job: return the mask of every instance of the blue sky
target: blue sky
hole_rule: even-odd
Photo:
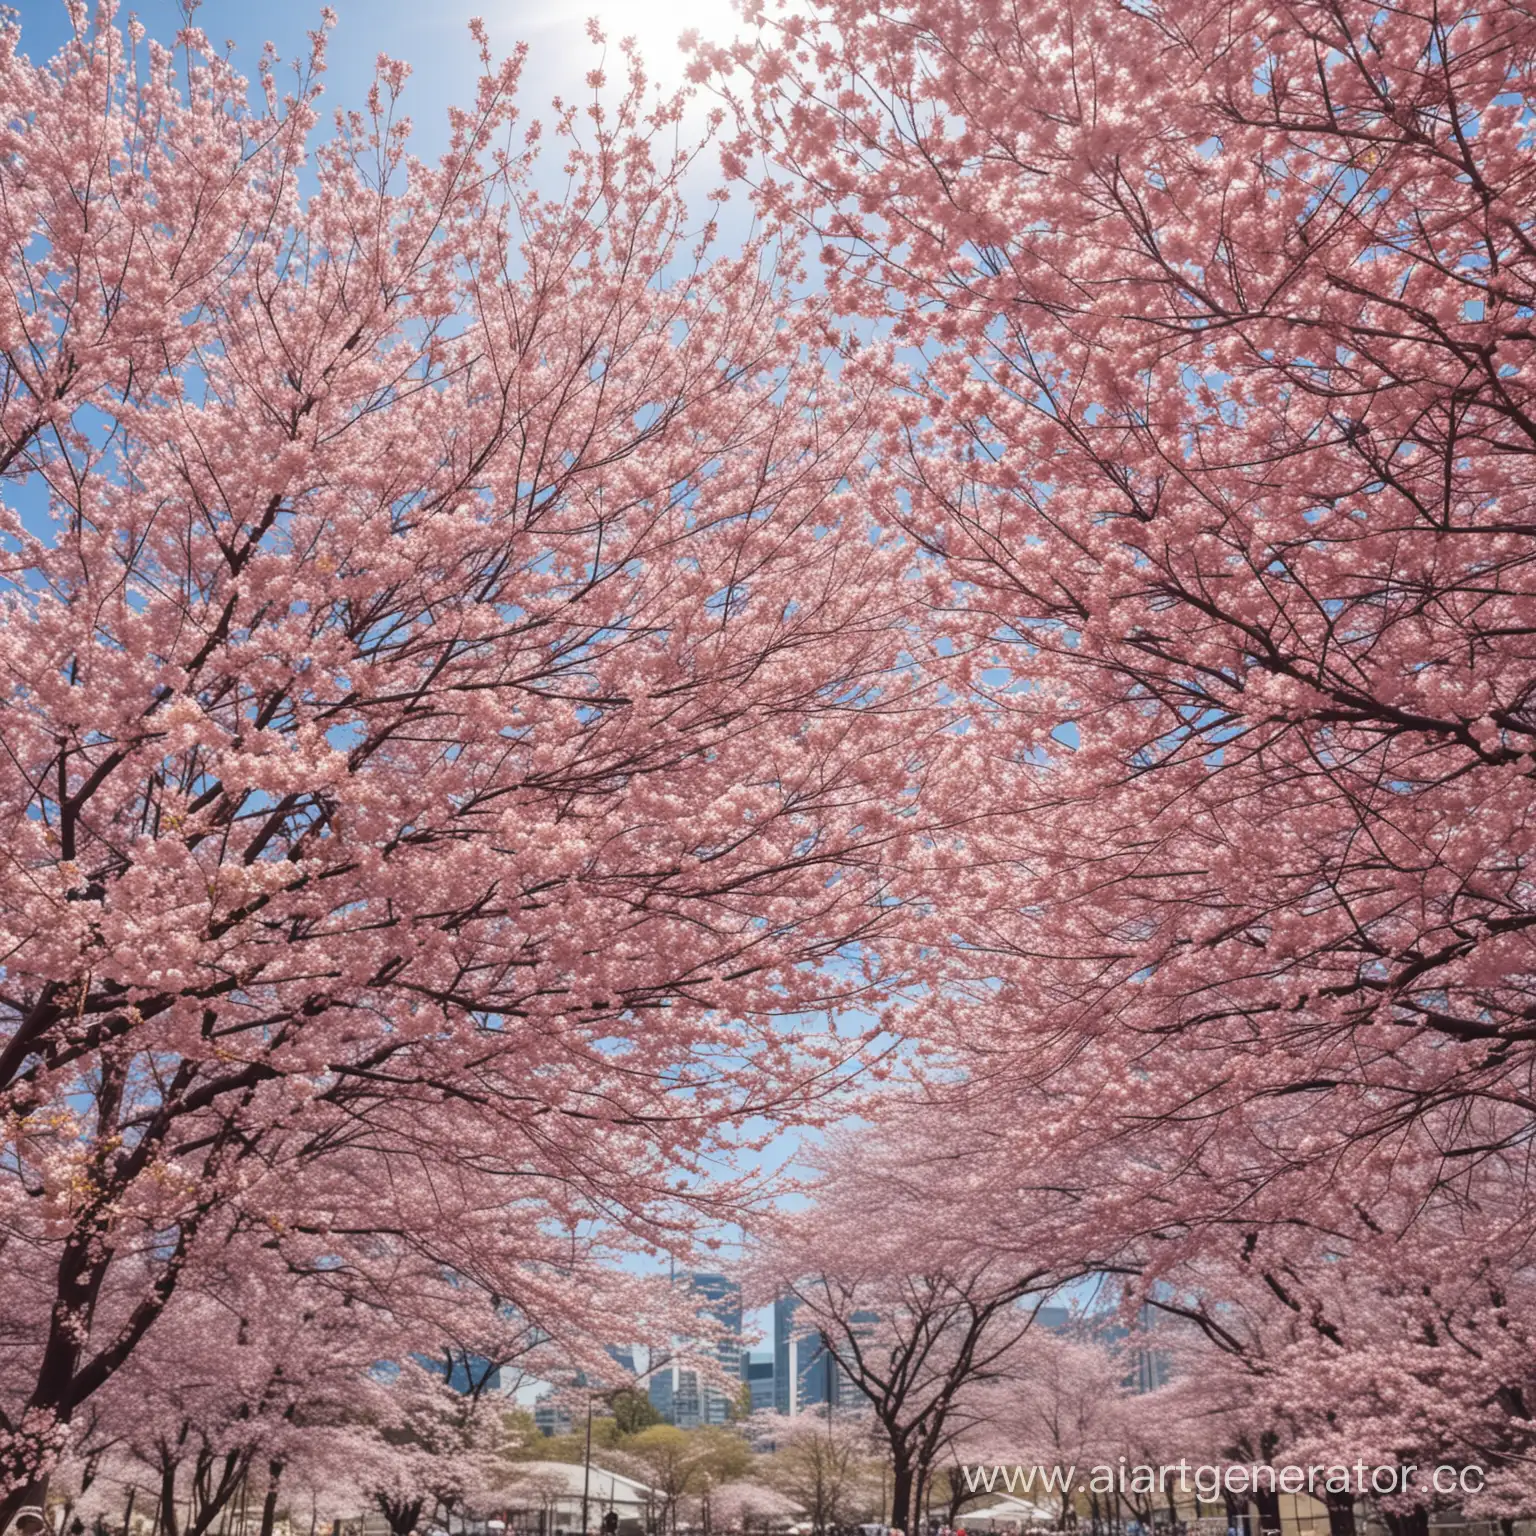
[[[587,19],[596,19],[609,37],[606,61],[610,82],[623,80],[618,41],[632,35],[639,44],[651,79],[669,93],[683,86],[686,61],[677,38],[691,28],[714,40],[727,41],[743,30],[732,0],[424,0],[332,0],[338,21],[330,36],[318,141],[327,136],[334,108],[362,108],[381,52],[412,66],[405,106],[413,124],[412,152],[430,161],[447,146],[447,108],[472,101],[479,63],[468,25],[477,16],[485,22],[496,56],[507,56],[520,41],[529,46],[520,99],[523,121],[550,120],[552,97],[580,102],[591,99],[586,75],[605,60],[587,36]],[[308,56],[308,34],[320,25],[325,0],[199,0],[195,20],[217,47],[231,44],[235,64],[253,80],[263,46],[271,40],[284,63]],[[741,240],[753,222],[750,205],[738,195],[725,208],[708,202],[707,194],[722,182],[716,153],[709,148],[693,165],[682,183],[698,228],[713,219],[725,248]],[[72,35],[65,0],[9,0],[22,22],[22,51],[36,61],[48,59]],[[179,0],[119,0],[119,21],[136,14],[152,37],[170,43],[182,24]],[[702,136],[713,98],[700,94],[684,118],[684,134],[695,141]],[[559,152],[547,153],[534,181],[547,194],[557,193],[562,183]],[[99,0],[82,0],[92,12]]]
[[[436,146],[446,105],[471,96],[476,59],[467,29],[471,17],[482,16],[499,53],[524,40],[532,49],[526,80],[530,115],[555,94],[579,95],[596,55],[585,37],[585,19],[595,15],[614,40],[627,33],[637,36],[654,74],[673,86],[682,80],[676,36],[691,26],[712,36],[730,36],[736,23],[729,0],[571,0],[565,4],[539,0],[333,0],[340,21],[332,35],[327,93],[333,103],[361,104],[378,52],[388,53],[413,65],[412,111],[427,150]],[[271,39],[285,60],[307,52],[306,33],[318,25],[323,0],[203,0],[196,21],[216,43],[233,40],[236,58],[252,73],[262,43]],[[62,0],[12,0],[22,20],[23,50],[36,60],[47,57],[70,35],[70,23]],[[153,36],[170,40],[180,23],[176,0],[124,0],[121,14],[136,13]]]

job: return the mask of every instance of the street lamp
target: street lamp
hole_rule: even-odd
[[[591,1464],[590,1459],[592,1428],[593,1406],[592,1402],[593,1394],[589,1387],[587,1395],[587,1406],[585,1440],[583,1487],[581,1509],[581,1522],[582,1536],[589,1536],[588,1511]]]
[[[583,1488],[581,1506],[581,1524],[582,1536],[589,1536],[588,1514],[589,1510],[593,1408],[594,1397],[601,1396],[611,1405],[614,1398],[625,1389],[621,1387],[603,1389],[588,1387],[583,1468]]]

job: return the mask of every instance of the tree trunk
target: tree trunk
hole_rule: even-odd
[[[179,1536],[176,1505],[176,1482],[177,1462],[163,1463],[161,1470],[161,1482],[158,1527],[161,1536]]]
[[[391,1536],[408,1536],[419,1520],[425,1501],[425,1496],[412,1500],[395,1501],[381,1495],[376,1497],[378,1506],[389,1525]]]
[[[908,1536],[914,1536],[917,1531],[926,1531],[927,1526],[926,1513],[926,1505],[931,1495],[926,1466],[919,1464],[914,1470],[911,1499],[911,1511],[912,1525],[903,1528],[908,1531]]]
[[[205,1536],[221,1513],[226,1513],[234,1507],[234,1496],[238,1491],[244,1504],[246,1469],[241,1466],[238,1453],[230,1451],[224,1459],[224,1467],[217,1483],[211,1481],[211,1461],[200,1470],[193,1487],[200,1498],[194,1502],[183,1536]],[[242,1508],[241,1536],[244,1536]]]
[[[1281,1525],[1279,1494],[1275,1489],[1254,1489],[1253,1500],[1258,1512],[1259,1536],[1279,1536]]]
[[[913,1472],[911,1466],[903,1459],[896,1459],[893,1465],[890,1525],[912,1536],[913,1528],[911,1523],[913,1487]]]
[[[1391,1536],[1428,1536],[1428,1512],[1425,1506],[1419,1505],[1406,1515],[1383,1511]]]
[[[1355,1501],[1353,1492],[1330,1492],[1325,1495],[1325,1502],[1328,1512],[1330,1536],[1356,1536]]]
[[[271,1460],[268,1467],[268,1484],[263,1504],[259,1536],[273,1536],[280,1480],[284,1464],[278,1460]]]
[[[949,1497],[945,1521],[946,1525],[952,1529],[957,1526],[961,1508],[965,1502],[973,1496],[966,1487],[963,1478],[952,1473],[949,1482]]]

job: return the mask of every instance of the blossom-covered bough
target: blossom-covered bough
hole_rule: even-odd
[[[1532,1114],[1531,777],[1536,738],[1536,615],[1529,550],[1536,430],[1529,376],[1536,288],[1529,109],[1535,24],[1523,6],[1085,1],[1027,17],[1004,6],[835,2],[771,25],[759,44],[701,51],[694,69],[741,93],[742,138],[727,158],[745,176],[749,148],[773,153],[760,200],[816,229],[834,303],[880,321],[889,344],[863,348],[863,365],[888,380],[882,453],[909,532],[947,561],[970,633],[971,689],[991,696],[995,789],[1009,819],[966,852],[1001,875],[964,933],[988,956],[1016,953],[1000,1002],[1030,1047],[1080,1031],[1141,1044],[1202,1103],[1293,1093],[1292,1112],[1347,1136],[1389,1137],[1412,1118],[1476,1098],[1512,1108],[1516,1136]]]

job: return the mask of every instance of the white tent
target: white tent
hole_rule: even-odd
[[[507,1484],[487,1501],[511,1513],[513,1526],[550,1531],[580,1529],[583,1491],[586,1487],[588,1523],[594,1530],[608,1509],[617,1513],[622,1522],[642,1522],[654,1501],[650,1490],[638,1480],[593,1464],[588,1471],[582,1464],[545,1461],[507,1463]]]
[[[1012,1497],[1006,1497],[997,1503],[973,1510],[961,1512],[957,1518],[957,1525],[967,1531],[978,1530],[995,1531],[1008,1527],[1024,1528],[1047,1526],[1054,1526],[1058,1518],[1058,1512],[1055,1508]]]

